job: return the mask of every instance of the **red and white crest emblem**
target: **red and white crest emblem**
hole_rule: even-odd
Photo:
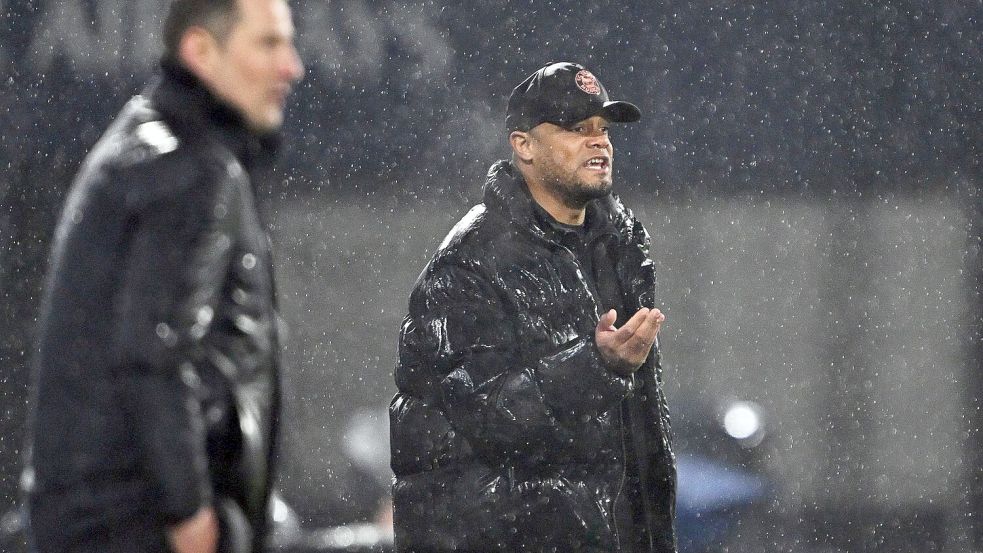
[[[600,86],[596,78],[592,73],[585,69],[578,72],[575,77],[576,84],[580,89],[589,94],[596,95],[600,94],[601,92]]]

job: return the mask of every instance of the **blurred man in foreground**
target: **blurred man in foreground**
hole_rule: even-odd
[[[637,122],[641,113],[633,104],[609,100],[606,90],[591,72],[574,63],[555,63],[540,69],[515,88],[509,100],[506,124],[513,156],[490,167],[483,200],[452,229],[415,285],[401,332],[395,378],[399,390],[390,406],[396,542],[398,551],[674,552],[675,474],[668,415],[662,388],[657,336],[665,317],[655,306],[653,262],[648,258],[649,238],[641,223],[611,194],[613,149],[608,130],[612,122]]]
[[[169,552],[258,551],[265,536],[279,400],[277,326],[269,239],[254,204],[253,179],[271,164],[287,93],[304,72],[294,47],[291,14],[284,0],[174,0],[165,19],[161,78],[142,95],[132,98],[90,153],[69,192],[57,229],[40,322],[28,464],[23,475],[34,545],[40,552]]]

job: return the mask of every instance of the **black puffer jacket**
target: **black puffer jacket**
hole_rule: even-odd
[[[30,454],[25,476],[33,536],[40,551],[166,551],[165,528],[213,502],[228,526],[247,521],[253,549],[264,539],[279,395],[274,287],[269,238],[255,208],[251,177],[269,166],[274,142],[249,134],[237,114],[215,100],[193,76],[175,65],[165,63],[163,80],[146,94],[132,99],[90,153],[69,193],[57,231],[40,322]]]
[[[619,378],[606,367],[594,343],[594,330],[599,318],[597,303],[581,273],[577,258],[538,227],[525,185],[506,161],[491,167],[482,205],[475,206],[452,230],[416,283],[401,334],[395,378],[399,390],[390,406],[397,550],[404,551],[627,551],[627,542],[643,543],[642,551],[675,552],[674,515],[675,469],[657,351],[632,378]],[[654,268],[647,255],[649,239],[643,227],[615,197],[595,201],[594,211],[609,220],[618,235],[611,246],[624,306],[631,314],[643,306],[654,307]],[[620,501],[627,501],[635,519],[634,536],[621,535],[614,514]],[[627,409],[630,397],[636,408]]]

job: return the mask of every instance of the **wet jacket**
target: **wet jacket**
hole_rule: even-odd
[[[401,332],[395,377],[398,391],[390,406],[396,541],[398,551],[675,551],[674,514],[675,474],[667,409],[662,390],[659,354],[655,350],[633,377],[621,378],[607,368],[593,340],[599,309],[575,255],[538,226],[525,184],[508,162],[499,162],[490,169],[483,202],[471,210],[449,233],[415,285]],[[611,195],[588,206],[615,229],[606,245],[628,313],[654,305],[654,271],[644,227]],[[614,512],[625,508],[634,522],[622,534]]]
[[[273,141],[248,133],[239,115],[216,100],[191,74],[165,62],[162,81],[128,103],[87,157],[68,195],[56,233],[39,328],[29,461],[24,474],[33,538],[40,551],[165,552],[165,528],[189,517],[204,505],[213,504],[220,513],[225,543],[234,535],[254,550],[264,537],[279,397],[276,319],[270,241],[255,206],[251,178],[266,171],[272,159]]]

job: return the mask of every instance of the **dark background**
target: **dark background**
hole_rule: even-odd
[[[981,198],[981,1],[791,2],[694,1],[616,2],[292,1],[306,73],[288,108],[285,151],[274,186],[260,191],[279,251],[278,273],[285,317],[292,330],[285,345],[288,418],[281,488],[308,524],[370,519],[387,484],[384,446],[366,436],[383,436],[398,327],[413,280],[446,231],[477,199],[489,163],[507,155],[502,112],[510,88],[547,61],[578,60],[596,73],[615,98],[633,100],[645,114],[641,123],[615,129],[616,188],[652,232],[661,292],[670,321],[663,334],[671,406],[682,428],[731,399],[756,400],[770,416],[764,463],[778,484],[772,509],[790,523],[784,540],[772,540],[773,550],[884,551],[969,551],[983,547],[983,439],[980,428],[983,205]],[[63,196],[81,160],[122,104],[153,77],[162,0],[0,0],[0,453],[0,513],[15,505],[28,399],[29,360],[49,242]],[[701,435],[682,435],[681,449],[699,444]]]

